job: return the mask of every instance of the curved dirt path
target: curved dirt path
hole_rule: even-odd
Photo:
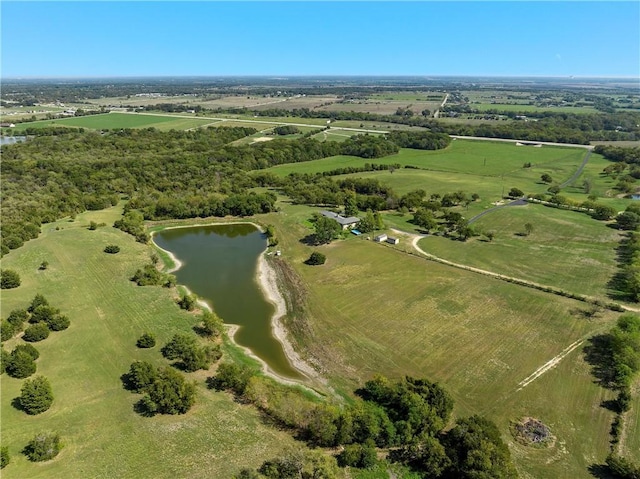
[[[567,180],[560,184],[559,187],[562,188],[570,184],[578,178],[584,169],[590,158],[591,154],[593,150],[589,149],[577,171]]]

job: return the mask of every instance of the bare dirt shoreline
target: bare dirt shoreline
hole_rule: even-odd
[[[324,384],[324,380],[315,369],[305,362],[295,350],[287,337],[287,332],[282,321],[283,317],[287,314],[286,303],[279,289],[275,270],[269,265],[264,252],[258,258],[256,274],[256,280],[267,301],[274,305],[275,311],[271,319],[272,334],[281,343],[286,357],[292,366],[307,378],[319,381]],[[248,355],[261,363],[265,374],[281,382],[293,384],[305,383],[304,379],[299,381],[279,375],[271,369],[265,361],[255,355],[251,350],[236,343],[234,337],[239,328],[239,325],[226,323],[229,338]],[[236,224],[250,224],[263,231],[261,226],[252,222],[216,222],[203,224],[170,226],[163,229],[189,228],[191,227]],[[159,247],[153,240],[155,231],[150,234],[154,246],[168,255],[172,261],[174,266],[166,272],[172,273],[180,269],[182,262],[171,252]],[[202,299],[197,302],[201,307],[211,310],[210,306]]]

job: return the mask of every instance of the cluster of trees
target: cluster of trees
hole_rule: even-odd
[[[193,372],[200,369],[205,370],[209,369],[212,363],[218,360],[222,355],[219,344],[213,346],[207,345],[203,346],[198,344],[197,338],[191,335],[183,334],[176,334],[171,339],[161,350],[162,354],[166,359],[176,361],[173,365],[187,372]]]
[[[3,341],[7,340],[24,330],[23,339],[29,342],[36,342],[47,338],[50,332],[61,331],[67,329],[70,324],[69,318],[61,313],[59,309],[51,306],[46,298],[40,294],[36,294],[27,309],[18,309],[11,311],[7,319],[2,321],[1,332]],[[31,325],[25,328],[24,327],[27,321]]]
[[[257,375],[249,367],[224,363],[219,365],[217,375],[208,382],[211,386],[220,390],[230,389],[245,400],[251,401],[279,422],[294,429],[312,445],[327,447],[345,446],[337,459],[339,464],[365,468],[375,461],[376,448],[390,449],[390,460],[406,464],[426,477],[516,477],[508,449],[495,425],[487,419],[477,416],[459,419],[451,430],[445,432],[453,407],[453,400],[446,391],[437,384],[427,380],[409,377],[393,382],[381,376],[375,378],[356,391],[357,398],[350,404],[340,406],[315,402]],[[262,475],[269,469],[261,468]],[[301,477],[285,475],[280,477]]]
[[[254,133],[255,129],[237,128],[219,128],[193,131],[158,132],[152,129],[114,131],[103,135],[93,132],[74,132],[53,136],[40,136],[21,144],[2,146],[3,166],[2,170],[3,190],[2,213],[3,221],[1,226],[3,254],[38,236],[42,224],[89,209],[100,209],[116,203],[122,194],[129,197],[180,190],[185,198],[205,191],[216,192],[224,196],[236,192],[244,192],[247,184],[246,174],[213,159],[212,154],[228,143]]]
[[[39,352],[35,347],[30,344],[21,344],[16,346],[10,354],[2,348],[2,360],[1,369],[3,374],[6,371],[9,376],[19,379],[27,378],[36,372],[37,366],[35,362],[40,356]]]
[[[631,164],[636,164],[640,163],[640,147],[623,147],[608,145],[597,145],[593,150],[595,153],[603,155],[608,160],[615,162]]]
[[[150,240],[149,234],[145,231],[144,222],[144,216],[138,211],[132,210],[128,204],[126,210],[121,218],[115,221],[113,226],[135,237],[137,242],[146,243]]]
[[[0,289],[12,289],[20,286],[21,280],[19,274],[14,270],[7,269],[3,270],[0,269]]]
[[[320,245],[329,243],[340,236],[342,229],[341,225],[336,220],[316,213],[312,218],[311,221],[314,227],[315,234],[314,235],[314,243]]]
[[[433,194],[427,199],[425,190],[415,190],[404,195],[400,200],[401,207],[410,210],[415,210],[412,221],[416,225],[428,232],[440,231],[447,235],[454,233],[462,240],[477,235],[476,231],[468,224],[468,220],[461,213],[447,209],[455,206],[466,205],[480,198],[478,194],[467,195],[464,191],[460,190],[451,193],[439,194]]]
[[[195,383],[189,381],[174,368],[190,373],[201,369],[206,370],[222,356],[219,341],[212,344],[201,344],[194,335],[179,333],[173,336],[161,349],[162,356],[173,362],[171,366],[156,367],[146,361],[137,361],[131,364],[129,371],[121,377],[126,389],[144,395],[135,408],[143,415],[168,414],[185,414],[195,402],[196,396]],[[201,335],[209,340],[218,340],[223,332],[223,321],[213,312],[205,311],[199,317],[201,324],[193,329]],[[145,349],[154,347],[156,343],[155,335],[146,332],[136,342],[137,347]]]
[[[640,479],[640,466],[625,458],[611,453],[606,459],[606,464],[609,470],[609,472],[613,474],[615,478],[624,479]]]
[[[636,182],[640,177],[640,148],[636,147],[620,147],[604,145],[599,145],[594,148],[594,152],[601,154],[607,159],[614,163],[603,168],[602,174],[608,176],[614,180],[617,180],[616,189],[624,193],[633,193],[636,189]]]
[[[605,464],[614,477],[625,479],[636,479],[640,477],[640,465],[635,464],[619,455],[617,449],[624,422],[624,415],[631,409],[633,392],[631,387],[640,370],[640,316],[629,313],[620,316],[616,324],[608,333],[591,338],[591,344],[585,348],[586,359],[592,364],[594,373],[600,384],[607,388],[617,391],[618,395],[615,401],[609,401],[609,406],[616,414],[611,427],[611,450]]]
[[[382,184],[377,178],[345,178],[335,182],[329,178],[318,175],[288,175],[286,184],[282,185],[282,191],[296,203],[303,204],[334,206],[344,206],[350,198],[354,197],[356,210],[365,211],[369,209],[375,212],[395,207],[397,201],[397,197],[391,188]]]
[[[428,131],[421,132],[409,131],[392,131],[387,136],[388,139],[403,148],[407,148],[427,150],[445,149],[451,142],[451,138],[448,134],[442,133],[436,133]]]
[[[131,281],[136,282],[137,285],[142,286],[156,286],[171,287],[175,285],[175,276],[171,274],[162,272],[158,269],[157,265],[152,262],[143,266],[143,268],[138,268],[131,278]]]
[[[132,199],[127,205],[128,209],[137,208],[141,212],[133,211],[148,220],[178,219],[215,216],[220,217],[229,216],[248,216],[276,211],[275,202],[277,197],[271,192],[259,193],[252,192],[244,193],[238,193],[223,197],[215,193],[204,193],[200,195],[185,195],[183,191],[179,191],[147,194],[143,192]]]
[[[630,231],[625,238],[622,239],[618,248],[618,261],[620,270],[610,282],[610,286],[620,295],[625,299],[636,302],[640,302],[640,232],[636,231]]]
[[[300,132],[300,131],[296,126],[290,125],[285,125],[281,126],[278,126],[273,129],[273,131],[276,135],[280,135],[282,136],[296,134]]]
[[[615,216],[615,220],[619,229],[627,231],[632,231],[637,230],[640,225],[640,204],[636,203],[631,203],[626,207],[625,211],[620,213]]]
[[[195,384],[186,380],[184,376],[171,367],[155,367],[150,363],[142,361],[133,363],[124,378],[125,386],[134,392],[144,394],[143,398],[138,402],[137,408],[143,415],[166,414],[185,414],[195,402],[196,394]]]
[[[626,393],[630,393],[630,387],[633,379],[640,370],[640,316],[628,313],[620,316],[615,327],[609,333],[606,339],[610,356],[607,366],[609,370],[609,386],[614,389]],[[625,406],[629,406],[629,404],[625,402]]]
[[[3,255],[39,235],[41,225],[86,210],[96,210],[115,205],[121,197],[129,197],[124,216],[113,225],[133,235],[139,242],[147,242],[149,238],[143,227],[144,220],[217,216],[246,216],[274,211],[276,198],[271,192],[256,194],[247,190],[255,186],[285,186],[272,175],[256,175],[248,172],[280,164],[314,160],[337,155],[351,155],[366,158],[376,158],[397,153],[400,146],[430,149],[447,147],[450,140],[446,134],[426,132],[396,132],[389,136],[357,135],[340,142],[321,142],[310,138],[284,139],[249,145],[229,145],[236,140],[255,133],[255,129],[234,127],[185,131],[159,132],[153,129],[111,131],[103,134],[65,130],[20,144],[3,146],[2,183],[6,185],[2,205],[1,246]],[[377,210],[386,206],[379,198],[359,198],[359,208]],[[394,169],[400,165],[369,165],[365,169]],[[294,188],[300,179],[295,177],[283,182]],[[307,202],[322,200],[316,197],[303,199]]]

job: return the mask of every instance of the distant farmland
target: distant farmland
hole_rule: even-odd
[[[65,126],[79,128],[84,128],[100,130],[105,129],[130,128],[142,128],[155,127],[162,130],[178,129],[182,130],[213,123],[211,119],[203,119],[141,114],[143,115],[120,113],[106,113],[95,115],[29,122],[16,125],[15,131],[19,132],[29,128],[43,128],[53,126]]]

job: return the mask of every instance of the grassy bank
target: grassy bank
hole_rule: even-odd
[[[151,249],[134,241],[132,237],[110,227],[87,230],[89,221],[112,223],[120,214],[118,208],[79,215],[75,220],[44,225],[41,237],[12,252],[2,260],[3,268],[15,269],[21,275],[22,285],[14,290],[3,291],[1,309],[3,318],[13,309],[26,306],[36,293],[41,293],[70,317],[71,327],[36,345],[42,356],[38,360],[38,373],[50,378],[55,398],[52,408],[39,416],[28,416],[11,406],[12,399],[18,396],[23,381],[1,375],[2,444],[8,446],[12,458],[2,475],[8,479],[29,477],[57,478],[116,477],[128,478],[165,477],[229,477],[243,467],[255,467],[294,442],[289,435],[266,425],[254,408],[235,403],[228,395],[207,390],[204,385],[205,371],[188,375],[197,382],[197,403],[187,415],[145,418],[135,413],[132,407],[139,397],[123,389],[120,377],[134,360],[147,360],[157,365],[167,365],[158,348],[177,332],[190,332],[195,318],[177,307],[170,291],[156,287],[138,287],[128,279],[134,271],[148,261]],[[65,448],[55,461],[41,464],[29,463],[20,451],[37,432],[54,430],[62,436]],[[159,347],[142,351],[135,346],[136,339],[147,330],[157,335]],[[102,252],[106,244],[118,244],[122,251],[114,256]],[[44,259],[50,263],[47,270],[38,272],[38,266]],[[5,347],[10,350],[19,340],[13,340]]]

